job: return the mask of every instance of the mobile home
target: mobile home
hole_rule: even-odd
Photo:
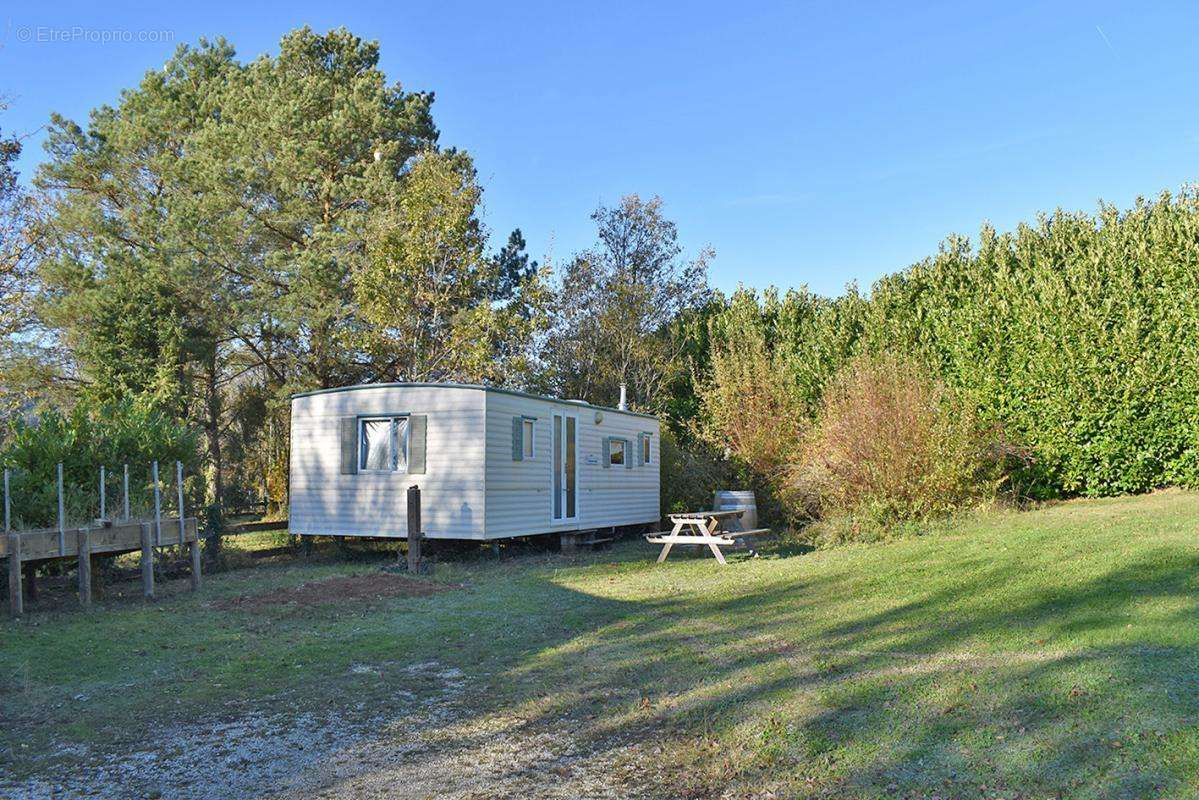
[[[660,519],[659,496],[660,429],[656,417],[625,410],[474,385],[406,383],[349,386],[294,395],[291,409],[290,530],[298,534],[385,537],[406,537],[406,488],[420,486],[423,535],[430,538],[489,540],[545,533],[585,531],[656,522]]]

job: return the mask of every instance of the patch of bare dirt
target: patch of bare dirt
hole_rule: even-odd
[[[385,734],[357,742],[354,747],[293,776],[285,787],[264,796],[274,800],[490,800],[501,798],[525,798],[540,800],[626,800],[666,796],[652,789],[645,773],[654,770],[641,741],[614,739],[595,741],[568,720],[532,724],[510,713],[443,720],[436,724],[407,722],[390,727]]]
[[[461,585],[437,583],[384,572],[330,578],[277,589],[268,592],[225,599],[213,603],[214,607],[224,610],[252,611],[282,605],[305,607],[398,597],[424,597],[450,590],[461,589]]]
[[[468,680],[458,669],[432,661],[406,665],[358,664],[350,668],[357,673],[397,669],[429,679],[418,691],[398,693],[377,712],[361,704],[342,710],[296,712],[264,707],[220,718],[196,719],[147,732],[144,745],[120,752],[66,746],[48,755],[40,773],[18,781],[0,771],[0,797],[24,800],[82,800],[99,797],[121,800],[386,800],[489,800],[515,797],[542,800],[623,800],[664,796],[646,783],[655,761],[642,737],[611,737],[596,741],[584,719],[532,719],[512,713],[476,714],[461,706]]]

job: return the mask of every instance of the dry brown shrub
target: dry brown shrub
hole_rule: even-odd
[[[708,425],[699,436],[735,458],[766,486],[775,487],[785,482],[788,470],[794,461],[804,429],[803,414],[793,381],[778,359],[772,356],[761,337],[749,335],[742,339],[729,343],[726,349],[714,351],[712,357],[713,377],[701,389],[701,402]]]
[[[803,440],[797,465],[792,468],[788,502],[798,513],[813,518],[846,517],[853,521],[849,529],[857,530],[863,521],[885,525],[930,518],[974,505],[994,494],[998,475],[994,434],[983,429],[972,410],[916,364],[893,356],[861,356],[841,370],[827,386],[816,425]]]

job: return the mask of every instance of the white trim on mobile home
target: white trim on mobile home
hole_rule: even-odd
[[[659,495],[660,428],[657,418],[635,412],[475,385],[407,383],[359,385],[293,395],[291,411],[290,530],[299,534],[406,538],[406,488],[420,485],[423,534],[430,538],[489,540],[546,533],[578,531],[657,522],[660,518]]]

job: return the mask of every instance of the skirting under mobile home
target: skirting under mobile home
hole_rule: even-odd
[[[298,394],[291,399],[290,528],[294,534],[406,538],[406,488],[420,486],[423,535],[430,538],[483,540],[651,523],[659,521],[659,424],[656,418],[639,413],[473,385],[409,383],[362,385]]]

